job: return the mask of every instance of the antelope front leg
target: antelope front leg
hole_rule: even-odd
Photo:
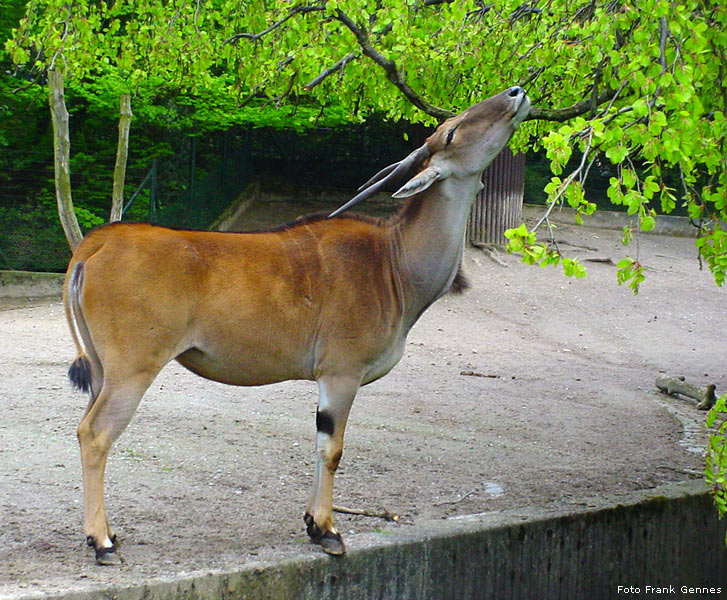
[[[317,437],[316,442],[316,463],[313,487],[304,519],[307,526],[307,532],[313,541],[320,544],[325,552],[334,555],[344,555],[345,547],[341,536],[336,530],[333,523],[332,498],[334,474],[338,467],[342,455],[344,432],[351,406],[359,386],[359,380],[347,378],[323,378],[318,380],[319,390],[319,404],[316,416]]]

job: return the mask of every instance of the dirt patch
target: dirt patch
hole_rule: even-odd
[[[400,523],[386,526],[403,530],[422,520],[522,507],[582,505],[595,496],[645,489],[694,477],[702,465],[703,432],[693,425],[705,417],[691,402],[666,398],[653,388],[658,373],[683,374],[696,384],[716,383],[718,392],[727,389],[725,369],[725,291],[716,288],[710,274],[697,269],[693,239],[644,235],[639,243],[639,258],[651,268],[638,298],[615,283],[615,268],[607,263],[587,263],[589,278],[569,281],[556,270],[527,267],[508,255],[503,268],[475,249],[467,252],[464,264],[473,288],[463,296],[447,296],[428,310],[411,333],[404,359],[388,376],[360,390],[348,427],[343,461],[336,482],[335,503],[360,508],[384,507],[401,515]],[[86,398],[71,392],[64,375],[74,353],[59,301],[9,306],[0,312],[2,417],[0,430],[0,597],[129,583],[187,572],[237,567],[259,559],[321,552],[307,542],[302,517],[312,475],[316,396],[314,383],[293,382],[257,388],[234,388],[206,381],[171,363],[161,374],[111,455],[106,479],[109,516],[121,539],[125,564],[118,568],[97,568],[82,534],[81,479],[75,432]],[[573,244],[563,250],[585,258],[622,257],[618,231],[562,226],[558,236]],[[377,519],[339,515],[336,523],[351,547],[359,534],[383,527]]]

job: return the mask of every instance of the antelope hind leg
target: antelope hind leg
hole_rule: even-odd
[[[338,467],[342,454],[344,433],[351,406],[359,386],[359,380],[350,378],[323,378],[318,381],[320,399],[316,416],[317,435],[316,440],[316,463],[313,487],[304,518],[307,528],[307,532],[313,542],[320,544],[323,550],[329,554],[340,556],[345,554],[345,545],[341,536],[333,525],[332,497],[334,474]]]
[[[88,545],[94,548],[97,563],[103,565],[117,565],[122,562],[116,538],[107,520],[104,499],[104,474],[109,451],[113,443],[127,426],[142,397],[154,377],[138,376],[136,378],[128,379],[122,384],[104,385],[96,399],[89,407],[77,430],[82,462],[84,498],[84,529]]]

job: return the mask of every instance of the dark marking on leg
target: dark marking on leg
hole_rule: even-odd
[[[325,411],[317,411],[316,416],[316,427],[318,432],[324,433],[329,435],[333,435],[334,431],[334,423],[333,419],[329,413]]]
[[[304,520],[306,524],[307,533],[313,541],[318,541],[322,537],[323,533],[319,526],[315,522],[314,518],[311,514],[306,512],[304,516]]]

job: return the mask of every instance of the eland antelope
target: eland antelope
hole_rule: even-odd
[[[147,224],[110,224],[91,231],[76,250],[69,264],[64,287],[64,306],[78,353],[68,372],[73,385],[91,394],[78,430],[83,476],[85,534],[99,564],[120,563],[115,536],[107,519],[104,502],[104,472],[110,447],[129,423],[143,395],[165,364],[174,359],[199,376],[228,384],[250,386],[295,379],[316,380],[319,392],[314,480],[304,518],[309,536],[331,555],[345,554],[344,542],[332,523],[333,478],[341,458],[346,421],[358,388],[385,375],[402,357],[408,332],[427,307],[449,290],[459,270],[468,211],[481,184],[481,173],[506,144],[529,110],[530,102],[523,88],[512,87],[471,107],[441,124],[420,148],[401,161],[382,170],[359,189],[360,193],[333,214],[304,217],[270,232],[242,233],[175,230]],[[398,213],[386,220],[339,214],[387,185],[411,177],[393,196],[408,199]]]

